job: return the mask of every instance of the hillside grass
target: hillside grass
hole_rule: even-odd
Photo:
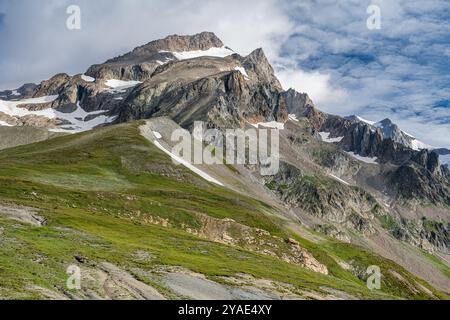
[[[160,265],[181,266],[210,277],[227,276],[244,273],[259,278],[269,279],[292,284],[298,288],[322,292],[327,288],[340,290],[360,298],[373,299],[415,298],[424,299],[429,297],[413,294],[398,281],[387,279],[381,291],[369,291],[364,281],[338,265],[336,259],[355,260],[362,266],[377,264],[398,270],[403,275],[412,277],[407,271],[393,263],[352,246],[331,242],[321,245],[313,244],[286,229],[282,219],[277,217],[269,205],[206,182],[183,167],[174,167],[171,160],[139,134],[138,123],[128,123],[6,150],[0,151],[0,202],[39,208],[48,221],[48,226],[37,228],[0,218],[0,226],[4,229],[0,239],[0,297],[39,298],[26,288],[33,284],[52,289],[64,290],[67,266],[76,263],[74,256],[81,255],[93,262],[107,261],[129,269],[135,267],[150,270]],[[268,231],[274,236],[283,238],[294,237],[330,270],[330,276],[325,276],[271,257],[198,238],[184,231],[183,228],[200,228],[197,213],[221,219],[230,218],[243,225]],[[143,249],[155,257],[149,263],[136,260],[133,253]],[[151,218],[167,219],[171,226],[161,227],[147,222]],[[437,297],[443,296],[430,287]]]

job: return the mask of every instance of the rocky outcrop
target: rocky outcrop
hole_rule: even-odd
[[[271,67],[256,64],[257,61],[267,61],[261,50],[253,53],[246,66],[253,66],[248,70],[249,80],[241,72],[231,67],[239,62],[239,56],[223,59],[199,58],[192,61],[184,61],[173,64],[169,64],[158,69],[153,76],[137,89],[131,93],[119,115],[118,122],[154,117],[166,116],[173,119],[184,127],[190,127],[194,121],[200,120],[208,122],[209,126],[221,128],[231,128],[242,127],[248,122],[252,123],[270,121],[286,122],[288,118],[287,106],[278,81],[276,81]],[[169,79],[165,78],[167,73],[172,74],[180,74],[179,77]],[[209,66],[208,70],[204,66]]]
[[[375,199],[370,195],[361,189],[344,185],[330,178],[306,175],[297,168],[292,165],[282,162],[278,174],[272,177],[266,179],[266,187],[276,194],[285,204],[292,208],[299,208],[308,214],[332,223],[337,224],[355,229],[362,233],[372,233],[373,229],[370,222],[373,218],[373,210],[378,207]]]
[[[129,58],[141,57],[145,57],[159,51],[167,51],[178,52],[187,51],[206,50],[215,47],[223,47],[224,45],[222,41],[212,32],[203,32],[198,34],[181,36],[179,35],[172,35],[162,39],[153,41],[145,45],[136,48],[131,52],[116,58],[107,61],[110,62],[132,60]]]
[[[399,240],[403,241],[427,251],[431,253],[438,251],[446,253],[450,253],[450,223],[442,221],[437,221],[424,217],[419,220],[411,220],[403,219],[398,223],[396,223],[395,227],[390,231],[394,237]]]
[[[377,157],[380,162],[391,162],[396,164],[400,164],[407,160],[409,160],[414,153],[414,151],[390,139],[385,139],[380,129],[363,122],[358,122],[336,116],[328,116],[320,130],[326,132],[330,132],[332,136],[342,136],[343,138],[339,145],[346,150],[365,157]]]
[[[1,112],[0,113],[0,121],[2,121],[13,127],[22,127],[43,128],[47,129],[51,128],[54,129],[62,122],[57,119],[50,119],[44,116],[28,115],[22,117],[14,116],[10,116]]]
[[[33,90],[32,97],[40,97],[45,96],[58,95],[67,84],[70,80],[72,78],[68,75],[64,73],[61,73],[54,76],[48,80],[44,81],[40,84]]]
[[[415,199],[436,204],[443,204],[450,205],[450,189],[446,178],[434,174],[424,166],[412,161],[410,161],[389,174],[388,176],[390,185],[397,192],[397,196],[405,200],[411,200]]]
[[[143,46],[138,47],[126,54],[109,60],[102,64],[94,65],[89,68],[86,73],[89,76],[96,78],[111,78],[125,80],[133,80],[144,81],[150,78],[154,72],[160,65],[176,59],[171,52],[177,52],[201,50],[206,50],[215,47],[224,47],[223,43],[215,34],[208,32],[204,32],[191,36],[181,36],[175,35],[169,36],[164,39],[153,41]]]
[[[325,113],[321,112],[315,107],[313,102],[308,95],[304,93],[300,93],[292,89],[282,93],[282,94],[286,102],[287,109],[289,114],[293,114],[298,118],[307,118],[311,123],[316,131],[319,131],[327,119],[327,115]]]
[[[424,149],[417,153],[412,156],[412,160],[428,170],[434,175],[442,176],[442,172],[441,167],[439,160],[439,155],[433,151],[429,151]]]
[[[449,176],[447,168],[441,165],[438,154],[427,150],[416,151],[407,146],[401,141],[402,137],[409,139],[402,131],[388,119],[374,125],[369,124],[356,118],[343,118],[336,116],[328,115],[325,121],[319,130],[325,132],[330,132],[332,137],[344,137],[338,145],[346,151],[353,152],[364,157],[376,157],[379,164],[388,164],[394,168],[384,173],[391,189],[391,193],[404,200],[417,199],[424,202],[430,202],[436,204],[448,204]],[[393,138],[385,138],[388,136]]]
[[[266,85],[275,89],[278,91],[282,91],[282,87],[279,81],[275,75],[274,71],[271,65],[267,59],[265,55],[263,50],[260,48],[254,51],[247,56],[242,61],[243,66],[248,73],[252,73],[256,75],[255,77],[252,77],[254,84],[258,83],[261,84]]]
[[[197,236],[229,245],[238,246],[247,250],[274,257],[282,260],[286,262],[298,265],[315,272],[328,275],[328,270],[326,266],[321,263],[310,253],[298,243],[295,239],[289,238],[285,240],[279,237],[271,235],[268,231],[249,227],[238,223],[231,219],[219,219],[200,214],[196,216],[201,226],[198,230],[184,226],[186,231]]]
[[[385,139],[390,139],[402,145],[412,148],[413,145],[412,142],[414,138],[406,134],[395,124],[389,119],[385,119],[375,124],[375,126],[379,128],[382,134],[384,140]]]

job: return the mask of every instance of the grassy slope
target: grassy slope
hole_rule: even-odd
[[[337,265],[336,259],[356,259],[362,267],[378,264],[395,270],[409,279],[414,277],[397,265],[349,245],[338,244],[331,241],[317,245],[287,231],[281,219],[266,213],[272,209],[262,203],[204,182],[183,167],[174,168],[170,159],[138,134],[138,123],[131,123],[15,148],[0,152],[0,202],[20,204],[42,209],[41,214],[49,219],[48,227],[35,228],[0,218],[0,225],[4,230],[0,243],[0,297],[37,298],[26,289],[26,285],[35,284],[52,289],[64,289],[67,266],[75,263],[74,254],[80,254],[95,262],[108,261],[129,269],[136,266],[150,271],[157,265],[182,266],[211,277],[247,273],[259,278],[272,279],[293,284],[300,288],[322,291],[323,286],[338,289],[363,298],[427,298],[423,295],[416,294],[391,277],[383,278],[382,291],[369,291],[363,281]],[[324,276],[270,257],[197,238],[181,230],[181,227],[199,228],[196,212],[219,218],[229,218],[248,226],[263,229],[282,238],[294,237],[330,269],[331,276]],[[150,262],[137,261],[134,257],[136,250],[146,250],[156,257]],[[149,217],[168,219],[171,226],[166,228],[146,223]],[[433,290],[435,294],[441,297],[440,293]]]

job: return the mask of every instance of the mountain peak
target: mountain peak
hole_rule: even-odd
[[[243,65],[244,65],[245,69],[250,70],[256,73],[260,81],[272,84],[278,89],[282,92],[282,86],[278,79],[276,78],[275,73],[273,68],[269,62],[262,48],[258,48],[252,52],[246,57],[245,57]]]
[[[170,35],[163,39],[153,41],[143,46],[137,48],[133,50],[133,54],[141,55],[148,52],[167,51],[180,52],[184,51],[207,50],[211,48],[224,46],[223,42],[212,32],[203,32],[193,35]]]
[[[172,53],[179,52],[204,51],[217,48],[220,50],[225,47],[223,43],[213,32],[202,32],[194,35],[170,35],[162,39],[152,41],[144,45],[137,47],[133,50],[120,56],[110,59],[101,64],[97,64],[92,66],[86,71],[85,75],[95,78],[113,78],[123,80],[137,80],[141,81],[147,79],[156,69],[159,66],[175,59]]]
[[[375,122],[367,120],[359,116],[355,115],[353,115],[345,117],[345,119],[350,121],[353,122],[361,122],[365,123],[369,125],[371,125],[375,124]]]
[[[379,125],[383,126],[387,126],[396,125],[388,118],[385,119],[377,123]]]

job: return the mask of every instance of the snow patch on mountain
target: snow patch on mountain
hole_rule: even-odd
[[[243,75],[246,80],[249,80],[249,76],[246,71],[245,68],[241,67],[235,67],[234,71],[235,70],[238,71]]]
[[[84,75],[81,75],[82,80],[84,80],[86,82],[91,82],[89,83],[95,82],[95,78],[88,76],[87,76],[83,74]]]
[[[106,81],[105,85],[117,91],[120,91],[128,89],[136,86],[142,83],[141,81],[126,81],[115,79],[111,79]]]
[[[192,51],[176,52],[164,51],[160,51],[160,53],[166,53],[168,52],[172,54],[179,60],[183,60],[194,59],[200,57],[208,56],[209,57],[218,57],[223,58],[231,55],[235,53],[234,51],[226,47],[222,47],[218,48],[214,47],[207,50],[198,50]]]
[[[250,124],[254,127],[258,129],[260,126],[265,128],[269,128],[281,130],[285,130],[284,129],[285,124],[280,122],[272,121],[270,122],[262,122],[255,124]]]
[[[296,115],[294,114],[289,114],[288,116],[290,121],[291,120],[297,122],[299,121]]]
[[[78,101],[76,110],[70,113],[63,113],[52,108],[48,108],[34,111],[19,107],[20,105],[41,104],[54,102],[59,97],[56,95],[54,96],[47,96],[36,98],[27,99],[19,101],[4,101],[0,100],[0,111],[12,117],[22,117],[31,115],[44,117],[50,119],[59,119],[71,123],[62,125],[57,129],[51,129],[51,131],[66,132],[80,132],[90,130],[100,125],[110,123],[115,120],[116,117],[111,117],[100,115],[108,111],[103,110],[88,112],[81,108],[81,107]],[[98,117],[86,121],[87,117],[97,116]],[[0,125],[4,126],[9,125],[1,121]]]
[[[110,117],[100,114],[107,112],[106,110],[100,110],[91,112],[87,112],[81,107],[79,102],[77,102],[77,108],[74,112],[70,113],[64,113],[56,111],[55,112],[57,118],[70,122],[71,124],[64,125],[60,126],[60,129],[68,131],[76,132],[80,132],[90,130],[100,125],[110,123],[115,120],[116,117]],[[91,120],[86,121],[87,118],[94,115],[99,115]]]
[[[13,126],[7,123],[8,122],[2,121],[0,120],[0,126],[5,126],[10,127]]]
[[[330,138],[330,134],[332,133],[326,132],[319,132],[319,136],[320,135],[323,142],[330,143],[337,143],[341,142],[344,138],[345,137]]]
[[[353,115],[345,118],[352,121],[361,122],[363,122],[372,126],[375,125],[376,122],[368,120],[356,115]]]
[[[411,141],[411,148],[416,151],[419,151],[423,149],[428,149],[430,150],[435,149],[435,148],[416,139],[415,139]]]
[[[330,174],[328,175],[340,182],[348,186],[350,186],[350,184],[342,179],[332,174]]]
[[[220,186],[224,186],[223,184],[203,171],[199,169],[187,161],[165,149],[157,140],[153,141],[154,145],[162,151],[171,157],[172,159],[181,164],[204,179],[208,181],[216,184]]]
[[[174,59],[167,58],[163,61],[159,60],[155,61],[160,65],[164,65],[173,60]]]
[[[56,118],[55,110],[50,108],[42,110],[31,111],[25,108],[20,108],[19,105],[41,104],[50,103],[54,101],[58,98],[58,95],[51,96],[45,96],[37,98],[33,98],[17,101],[6,101],[0,100],[0,111],[10,116],[22,117],[28,115],[43,116],[52,119]]]
[[[348,154],[354,158],[360,161],[370,164],[379,164],[376,161],[379,159],[376,157],[364,157],[356,154],[352,152],[347,152],[347,154]]]
[[[154,131],[152,132],[157,139],[161,139],[162,137],[162,135],[158,132]]]

